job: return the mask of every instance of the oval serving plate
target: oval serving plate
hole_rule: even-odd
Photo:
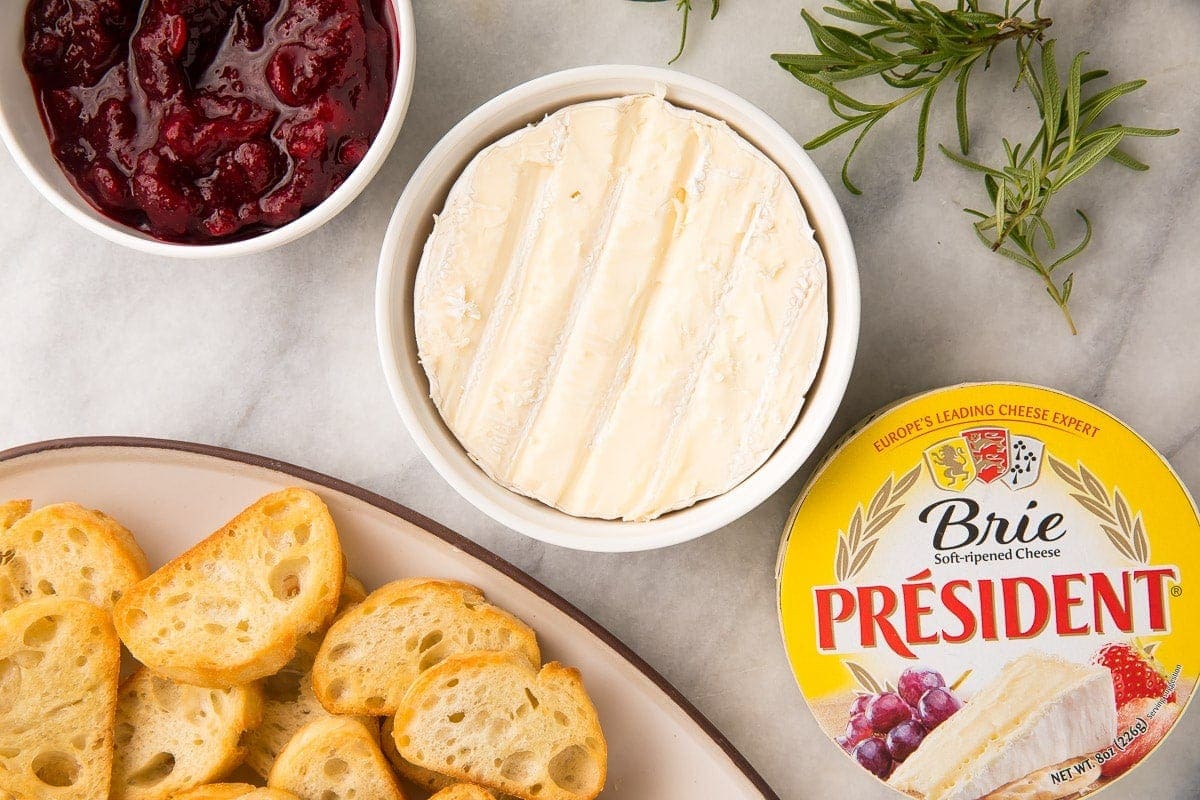
[[[585,614],[517,568],[461,536],[391,500],[322,474],[263,457],[215,447],[167,440],[115,437],[68,439],[31,444],[0,452],[0,498],[30,497],[36,505],[70,500],[108,512],[134,532],[153,566],[161,564],[216,529],[259,496],[291,484],[310,487],[324,499],[336,521],[349,568],[371,588],[404,576],[428,575],[452,578],[478,585],[492,601],[520,616],[536,630],[545,656],[580,668],[609,741],[609,769],[605,799],[693,800],[698,797],[719,797],[725,800],[780,800],[740,753],[658,673]]]

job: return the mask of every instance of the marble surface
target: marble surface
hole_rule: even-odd
[[[586,610],[659,669],[730,737],[783,798],[890,797],[822,739],[789,674],[777,628],[772,574],[781,526],[808,469],[744,519],[697,542],[639,555],[596,555],[566,551],[526,540],[488,520],[455,494],[415,450],[392,406],[377,360],[372,316],[376,253],[393,204],[424,152],[464,114],[507,87],[558,68],[610,61],[661,65],[674,50],[678,21],[668,5],[605,0],[416,0],[418,71],[411,109],[398,144],[380,175],[348,210],[319,232],[270,254],[222,263],[168,262],[125,251],[75,227],[43,200],[1,151],[0,278],[0,447],[73,434],[137,434],[193,440],[262,453],[332,474],[406,503],[500,553]],[[1097,402],[1131,423],[1169,458],[1193,492],[1200,492],[1200,274],[1194,267],[1200,244],[1200,95],[1196,95],[1200,5],[1188,0],[1070,2],[1046,2],[1064,51],[1086,47],[1120,78],[1146,77],[1151,83],[1122,106],[1136,124],[1183,127],[1179,137],[1135,143],[1132,149],[1155,166],[1147,176],[1105,166],[1075,193],[1097,225],[1092,247],[1079,264],[1073,305],[1081,333],[1073,339],[1034,277],[987,253],[976,242],[959,208],[979,201],[977,179],[935,156],[921,182],[911,183],[913,114],[889,123],[861,149],[855,174],[867,194],[854,198],[837,185],[859,251],[863,288],[861,355],[831,438],[880,405],[924,389],[966,380],[1007,379],[1048,384]],[[824,129],[831,119],[822,102],[768,60],[771,51],[808,48],[799,11],[809,0],[727,0],[714,23],[695,15],[689,51],[675,67],[714,80],[762,106],[802,141]],[[1194,708],[1150,762],[1105,797],[1200,797],[1200,711]],[[974,128],[980,141],[1028,123],[1026,107],[1012,103],[974,109]],[[934,115],[930,140],[952,142],[952,114],[944,107]],[[816,163],[835,181],[843,147],[815,152]],[[1011,78],[1011,62],[999,57],[989,81],[998,88]]]

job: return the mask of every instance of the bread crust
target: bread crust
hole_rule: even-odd
[[[294,794],[282,790],[256,787],[250,784],[230,783],[221,783],[202,786],[173,795],[170,800],[300,800]]]
[[[30,499],[14,499],[0,504],[0,532],[8,528],[19,519],[29,513],[32,503]]]
[[[495,800],[495,796],[485,788],[472,784],[457,783],[444,789],[431,796],[428,800]]]
[[[171,800],[238,800],[258,788],[250,784],[236,783],[218,783],[204,785],[181,791],[171,796]]]

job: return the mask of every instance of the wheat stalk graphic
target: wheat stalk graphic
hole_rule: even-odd
[[[1053,456],[1049,456],[1049,462],[1054,472],[1075,490],[1070,495],[1100,521],[1100,526],[1114,547],[1129,559],[1145,564],[1149,562],[1150,550],[1141,513],[1134,514],[1119,489],[1114,488],[1111,493],[1106,488],[1081,462],[1074,469]]]
[[[889,522],[897,516],[903,507],[902,498],[915,484],[922,466],[919,464],[897,481],[891,474],[877,491],[865,509],[861,504],[857,506],[845,531],[839,531],[835,561],[835,575],[838,582],[843,582],[853,577],[865,567],[879,541],[878,537]]]

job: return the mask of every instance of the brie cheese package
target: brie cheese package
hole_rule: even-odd
[[[876,414],[849,433],[818,468],[791,513],[778,564],[780,615],[785,644],[797,681],[822,730],[858,765],[902,794],[922,800],[1048,800],[1084,797],[1110,785],[1141,763],[1167,735],[1191,698],[1200,672],[1200,594],[1182,590],[1186,576],[1200,572],[1200,520],[1191,497],[1167,463],[1139,436],[1111,415],[1070,395],[1028,385],[996,383],[956,386],[907,399]]]
[[[432,399],[448,427],[476,463],[497,483],[575,516],[646,521],[731,489],[761,465],[794,426],[823,355],[828,320],[825,263],[797,192],[781,169],[724,123],[648,94],[568,106],[482,150],[455,183],[422,253],[414,290],[415,334]]]

